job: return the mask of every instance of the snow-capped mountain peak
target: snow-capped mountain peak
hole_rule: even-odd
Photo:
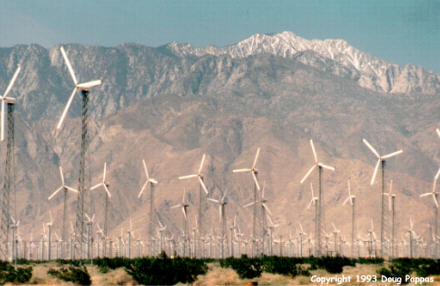
[[[289,58],[296,58],[303,63],[355,80],[360,86],[380,92],[395,93],[410,93],[414,92],[432,94],[438,93],[440,89],[440,75],[413,65],[407,65],[403,67],[390,63],[361,51],[352,46],[346,41],[342,39],[308,40],[300,37],[289,31],[276,34],[255,34],[233,45],[223,47],[209,46],[202,48],[196,48],[189,44],[179,44],[175,42],[168,44],[168,48],[172,50],[175,54],[180,56],[193,55],[197,56],[212,55],[216,56],[227,55],[233,58],[242,58],[262,54],[269,54]],[[301,52],[311,51],[323,58],[331,60],[323,69],[321,65],[316,65],[316,61],[301,56]]]

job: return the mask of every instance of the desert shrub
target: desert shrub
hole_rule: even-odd
[[[383,258],[368,258],[360,257],[355,260],[356,263],[363,264],[383,264],[384,260]]]
[[[191,283],[196,280],[198,274],[205,274],[208,268],[203,260],[176,257],[172,259],[168,258],[165,253],[156,258],[142,258],[134,259],[126,266],[126,270],[138,283],[146,285],[168,285],[180,283]]]
[[[232,257],[220,260],[220,266],[224,268],[231,268],[235,270],[239,276],[243,279],[251,279],[260,276],[263,270],[262,265],[262,261],[258,258],[250,258],[246,255],[242,255],[241,258],[232,258]]]
[[[77,283],[83,285],[90,285],[91,281],[90,276],[85,266],[78,267],[70,265],[68,267],[64,266],[58,269],[54,269],[52,268],[48,270],[48,274],[62,280],[69,282]]]
[[[402,284],[406,284],[409,283],[405,281],[405,276],[410,274],[412,271],[411,272],[411,267],[408,265],[391,264],[387,267],[384,267],[378,270],[377,271],[378,274],[388,277],[400,277],[401,281]]]
[[[265,257],[261,258],[263,267],[263,271],[273,273],[292,276],[293,277],[297,275],[301,275],[308,276],[310,275],[309,271],[301,268],[301,265],[304,259],[299,258],[279,257],[273,256]]]
[[[438,259],[418,258],[413,259],[407,258],[399,258],[391,261],[391,263],[395,268],[400,269],[408,269],[409,273],[415,272],[417,276],[422,277],[426,277],[430,275],[436,275],[440,274],[440,262]]]
[[[105,273],[109,271],[110,269],[114,270],[114,269],[122,267],[126,267],[130,265],[131,261],[130,259],[119,257],[112,258],[104,257],[106,258],[101,258],[94,260],[95,265],[97,265],[99,270],[101,273]]]
[[[31,279],[32,275],[32,267],[15,267],[9,263],[8,262],[0,261],[0,284],[3,285],[7,282],[16,283],[25,283],[29,281]]]
[[[319,258],[311,257],[308,259],[310,264],[311,264],[310,270],[321,268],[319,269],[325,269],[327,272],[332,273],[341,273],[343,270],[343,266],[355,266],[355,264],[353,260],[349,259],[350,258],[335,256],[337,257],[321,257]]]

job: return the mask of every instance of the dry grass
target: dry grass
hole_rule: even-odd
[[[92,285],[129,285],[127,286],[134,285],[138,285],[138,283],[128,274],[126,272],[123,268],[118,268],[114,270],[110,270],[106,273],[99,272],[98,267],[88,265],[87,269],[91,277]]]

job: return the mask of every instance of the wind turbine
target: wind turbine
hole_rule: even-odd
[[[154,202],[154,186],[159,182],[153,178],[150,177],[147,166],[145,160],[142,160],[143,165],[145,174],[146,175],[146,179],[138,195],[138,198],[142,198],[141,197],[145,189],[149,186],[150,186],[150,191],[149,212],[149,218],[148,233],[150,240],[150,244],[152,244],[151,239],[153,236],[153,227],[154,223],[153,222]]]
[[[163,243],[163,233],[166,229],[167,227],[161,220],[157,212],[156,211],[156,216],[159,226],[158,232],[160,236],[160,252],[161,254],[163,250],[164,252]]]
[[[48,198],[49,201],[53,198],[62,190],[64,190],[63,195],[63,214],[62,235],[62,240],[63,242],[67,241],[67,226],[66,222],[67,218],[67,192],[70,191],[74,193],[78,193],[78,190],[75,189],[65,184],[65,182],[62,168],[60,165],[59,169],[61,180],[61,186],[52,193]],[[64,257],[64,248],[63,246],[62,253],[63,259]]]
[[[257,179],[258,171],[256,168],[256,165],[258,161],[260,151],[260,147],[258,147],[251,168],[234,169],[232,173],[250,173],[252,177],[254,184],[253,193],[254,191],[254,202],[257,202],[257,192],[260,191],[260,186]],[[252,236],[252,256],[254,256],[255,248],[256,223],[257,211],[257,206],[258,205],[254,204],[253,215]]]
[[[87,234],[87,257],[88,259],[92,259],[92,252],[93,236],[93,232],[92,232],[94,220],[95,218],[95,214],[91,215],[93,216],[91,217],[86,213],[85,212],[86,219],[85,223],[88,227]]]
[[[322,174],[324,168],[331,171],[335,171],[334,167],[326,165],[319,161],[312,139],[310,139],[310,143],[313,154],[314,159],[314,163],[312,167],[308,171],[305,175],[300,182],[302,184],[310,175],[317,166],[318,170],[318,185],[319,189],[318,194],[318,212],[317,221],[318,229],[316,238],[317,250],[317,256],[321,256],[321,225],[324,224],[324,218],[325,218],[323,210],[324,205],[323,201]]]
[[[373,219],[370,220],[371,225],[369,230],[368,231],[369,237],[370,249],[369,247],[370,257],[372,257],[372,253],[374,252],[375,257],[377,257],[376,252],[375,242],[376,240],[376,235],[374,231],[374,228]]]
[[[395,256],[395,200],[396,194],[393,194],[392,191],[392,186],[393,182],[391,179],[390,182],[389,192],[384,194],[388,197],[389,207],[389,211],[391,211],[391,220],[392,225],[391,230],[391,244],[392,250],[391,257],[394,258]]]
[[[385,166],[386,160],[404,152],[401,150],[396,151],[383,156],[381,156],[371,144],[364,138],[363,142],[378,159],[374,170],[370,185],[373,185],[376,177],[379,166],[381,167],[381,215],[380,246],[381,244],[380,253],[382,258],[384,254],[383,252],[384,232],[384,221],[385,217],[384,211],[385,211],[384,207],[385,179]]]
[[[20,220],[15,221],[14,217],[11,216],[11,225],[10,227],[12,231],[12,247],[11,252],[12,256],[11,258],[15,265],[17,264],[17,241],[18,227],[20,223]]]
[[[221,243],[221,256],[222,260],[225,256],[224,253],[224,249],[225,245],[224,245],[226,237],[226,223],[225,206],[227,203],[227,192],[226,190],[220,200],[216,200],[212,198],[208,198],[208,200],[219,205],[219,218],[221,225],[222,234]]]
[[[318,225],[319,217],[318,219],[319,211],[318,204],[319,198],[316,196],[314,194],[313,184],[311,182],[310,185],[311,193],[312,197],[309,204],[308,203],[307,209],[309,209],[313,204],[315,207],[315,218],[314,216],[315,227],[314,232],[316,238],[318,236],[319,228],[319,223]],[[315,251],[318,252],[318,250]]]
[[[184,189],[184,192],[182,198],[182,202],[178,204],[171,207],[171,209],[177,208],[181,208],[184,218],[184,228],[183,232],[184,236],[183,247],[184,248],[183,255],[186,255],[187,244],[188,236],[188,221],[187,210],[189,206],[186,199],[186,189]]]
[[[413,228],[414,228],[414,223],[413,225],[412,217],[410,217],[409,223],[409,227],[410,226],[408,230],[409,238],[409,258],[413,258],[413,240],[416,235],[416,234]]]
[[[92,191],[100,187],[103,187],[106,193],[105,198],[105,204],[104,223],[104,235],[107,236],[108,232],[108,213],[109,201],[111,198],[111,194],[109,190],[109,184],[106,179],[106,172],[107,174],[106,167],[106,163],[105,161],[104,165],[102,181],[99,183],[90,188],[90,191]]]
[[[51,260],[51,240],[52,228],[53,222],[52,215],[51,211],[49,211],[50,221],[46,223],[46,225],[48,228],[48,260]]]
[[[438,246],[437,242],[438,232],[438,206],[439,208],[438,199],[438,193],[436,192],[436,188],[437,182],[440,176],[440,167],[436,174],[433,181],[432,192],[421,194],[420,197],[432,196],[434,203],[433,209],[434,215],[434,232],[435,242],[434,240],[435,246],[435,257],[437,257],[438,253]]]
[[[6,241],[9,239],[10,215],[10,195],[15,184],[14,180],[15,176],[14,171],[14,143],[15,131],[14,108],[17,99],[7,96],[12,88],[21,69],[19,64],[4,93],[0,98],[2,102],[1,107],[1,131],[0,140],[4,141],[5,109],[5,104],[7,104],[8,133],[5,168],[4,183],[4,190],[1,195],[0,200],[1,206],[1,225],[6,226],[1,228],[1,233],[0,241]],[[4,258],[8,257],[8,247],[6,243],[6,248],[3,254]],[[0,251],[3,251],[3,247]]]
[[[279,227],[279,224],[275,224],[272,219],[268,212],[266,215],[269,223],[268,227],[269,229],[269,256],[272,256],[273,254],[273,232],[275,228]]]
[[[82,96],[81,134],[81,150],[80,155],[79,178],[79,193],[77,207],[76,230],[77,239],[80,244],[81,253],[83,252],[84,232],[84,221],[85,219],[84,215],[85,211],[84,200],[86,189],[85,185],[86,181],[86,175],[85,171],[86,165],[86,155],[88,148],[88,130],[87,126],[88,114],[88,95],[91,88],[102,84],[102,80],[96,80],[80,83],[78,82],[71,64],[63,47],[60,45],[60,50],[74,84],[74,88],[61,116],[57,126],[58,131],[61,127],[75,95],[79,91]]]
[[[298,232],[300,241],[299,242],[299,256],[302,257],[303,257],[303,248],[302,250],[303,242],[303,236],[305,236],[308,234],[304,232],[303,228],[301,223],[300,222]],[[310,250],[309,251],[310,253]]]
[[[350,202],[351,207],[352,211],[351,228],[351,256],[354,257],[354,246],[356,222],[355,211],[355,204],[356,200],[355,199],[355,195],[352,195],[351,192],[350,180],[347,181],[348,192],[348,196],[347,198],[343,203],[344,206],[347,202]]]
[[[331,224],[333,229],[334,239],[334,252],[336,257],[338,254],[337,241],[338,233],[340,233],[340,230],[336,228],[336,227],[333,222]]]
[[[199,199],[198,214],[197,219],[198,217],[199,235],[203,236],[204,232],[203,215],[203,207],[204,197],[202,192],[204,191],[207,194],[205,195],[209,194],[208,190],[204,182],[204,177],[202,173],[203,168],[206,156],[206,154],[203,154],[202,157],[201,162],[197,171],[197,173],[178,177],[180,179],[178,180],[183,180],[197,178],[199,182],[200,185],[199,190]],[[197,256],[197,253],[195,253],[195,256]]]

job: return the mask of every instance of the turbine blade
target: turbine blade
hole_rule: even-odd
[[[65,62],[68,68],[70,74],[75,85],[76,86],[78,82],[76,77],[74,73],[74,71],[69,60],[63,47],[61,46],[60,45],[60,50],[64,59]]]
[[[312,196],[312,200],[314,197],[314,193],[313,184],[311,181],[310,185]]]
[[[222,207],[223,206],[219,205],[219,220],[221,223],[223,214],[222,211]]]
[[[147,181],[149,178],[149,174],[147,166],[145,160],[143,159],[142,161],[144,169],[145,175],[146,173]]]
[[[98,86],[102,84],[102,81],[100,80],[92,80],[94,81],[84,82],[86,83],[81,83],[77,85],[77,88],[81,90],[88,90],[96,86]]]
[[[392,209],[392,196],[390,196],[388,197],[389,207],[390,212]]]
[[[66,185],[64,187],[73,192],[78,193],[79,193],[79,191],[73,188]]]
[[[305,175],[300,182],[302,184],[309,176],[315,168],[317,166],[316,164],[312,166]]]
[[[256,187],[259,192],[260,190],[260,186],[258,182],[257,178],[254,171],[253,173],[252,171],[252,177],[254,181]]]
[[[382,157],[382,159],[388,159],[392,157],[396,156],[404,152],[402,151],[404,150],[398,150],[398,151],[388,154]]]
[[[106,163],[105,161],[103,172],[103,183],[105,183],[106,175]]]
[[[314,198],[312,196],[312,198],[308,205],[306,209],[310,209],[310,208],[314,202]]]
[[[177,178],[180,180],[189,179],[191,178],[195,178],[199,176],[197,174],[193,174],[191,175],[181,176]]]
[[[111,198],[111,194],[106,184],[104,184],[104,188],[107,193],[108,197]]]
[[[139,198],[143,195],[142,194],[144,191],[148,183],[148,179],[143,185],[138,195],[138,199]]]
[[[248,168],[244,168],[242,169],[235,169],[234,168],[233,173],[248,172],[250,172],[253,170]]]
[[[62,168],[60,165],[59,170],[62,184],[63,187],[65,184],[63,173]]]
[[[257,150],[253,163],[252,168],[253,169],[255,168],[259,157],[260,151],[260,147],[258,147]]]
[[[436,182],[440,176],[440,167],[436,174],[434,178],[435,183]]]
[[[349,200],[352,201],[350,199],[352,198],[350,196],[348,197],[347,198],[343,203],[344,206]]]
[[[4,140],[5,126],[5,101],[6,100],[2,99],[1,108],[1,136],[0,141],[2,141]]]
[[[103,183],[98,183],[100,184],[97,184],[90,188],[90,191],[92,191],[103,185]]]
[[[202,177],[199,176],[198,178],[201,186],[207,195],[208,193],[209,195],[209,193],[206,187],[202,178]]]
[[[420,195],[420,197],[424,197],[434,194],[431,192],[427,193],[425,193]]]
[[[62,186],[60,187],[51,194],[48,198],[48,200],[50,200],[58,193],[64,188]]]
[[[220,201],[216,200],[212,198],[208,198],[209,201],[220,204]]]
[[[440,137],[440,129],[437,128],[436,131],[438,136]]]
[[[158,184],[158,181],[152,178],[151,177],[148,181],[152,183],[153,184]]]
[[[314,158],[315,163],[318,163],[318,159],[316,151],[314,146],[313,141],[314,140],[310,139],[310,143],[312,150]]]
[[[378,159],[377,163],[374,170],[373,175],[371,180],[370,185],[373,185],[376,177],[379,166],[381,162],[381,159]]]
[[[272,214],[270,210],[266,204],[264,202],[262,205],[265,210],[271,215],[272,215]]]
[[[255,202],[251,202],[247,204],[242,207],[246,208],[255,204]]]
[[[182,211],[185,218],[185,220],[187,220],[187,216],[186,209],[183,205],[182,207]]]
[[[335,171],[335,168],[331,166],[325,165],[321,163],[318,164],[318,165],[323,168],[333,171]]]
[[[21,69],[21,65],[18,65],[17,69],[14,74],[8,85],[6,90],[3,95],[3,98],[6,98],[9,92],[13,86],[14,83]]]
[[[175,205],[169,208],[173,209],[176,208],[183,206],[180,204],[176,204],[178,205]]]
[[[377,158],[380,158],[380,155],[379,154],[368,141],[364,138],[363,141],[364,144],[375,154]]]
[[[433,199],[435,204],[437,208],[439,207],[437,199],[434,193],[433,195]]]
[[[204,163],[206,155],[205,156],[205,152],[202,156],[201,162],[198,170],[198,174],[200,175],[203,168]]]
[[[77,90],[76,87],[75,87],[67,103],[60,119],[57,126],[57,129],[60,129],[67,113],[73,100],[75,94]]]
[[[349,197],[351,197],[351,189],[350,180],[347,180],[347,185],[348,189]]]

